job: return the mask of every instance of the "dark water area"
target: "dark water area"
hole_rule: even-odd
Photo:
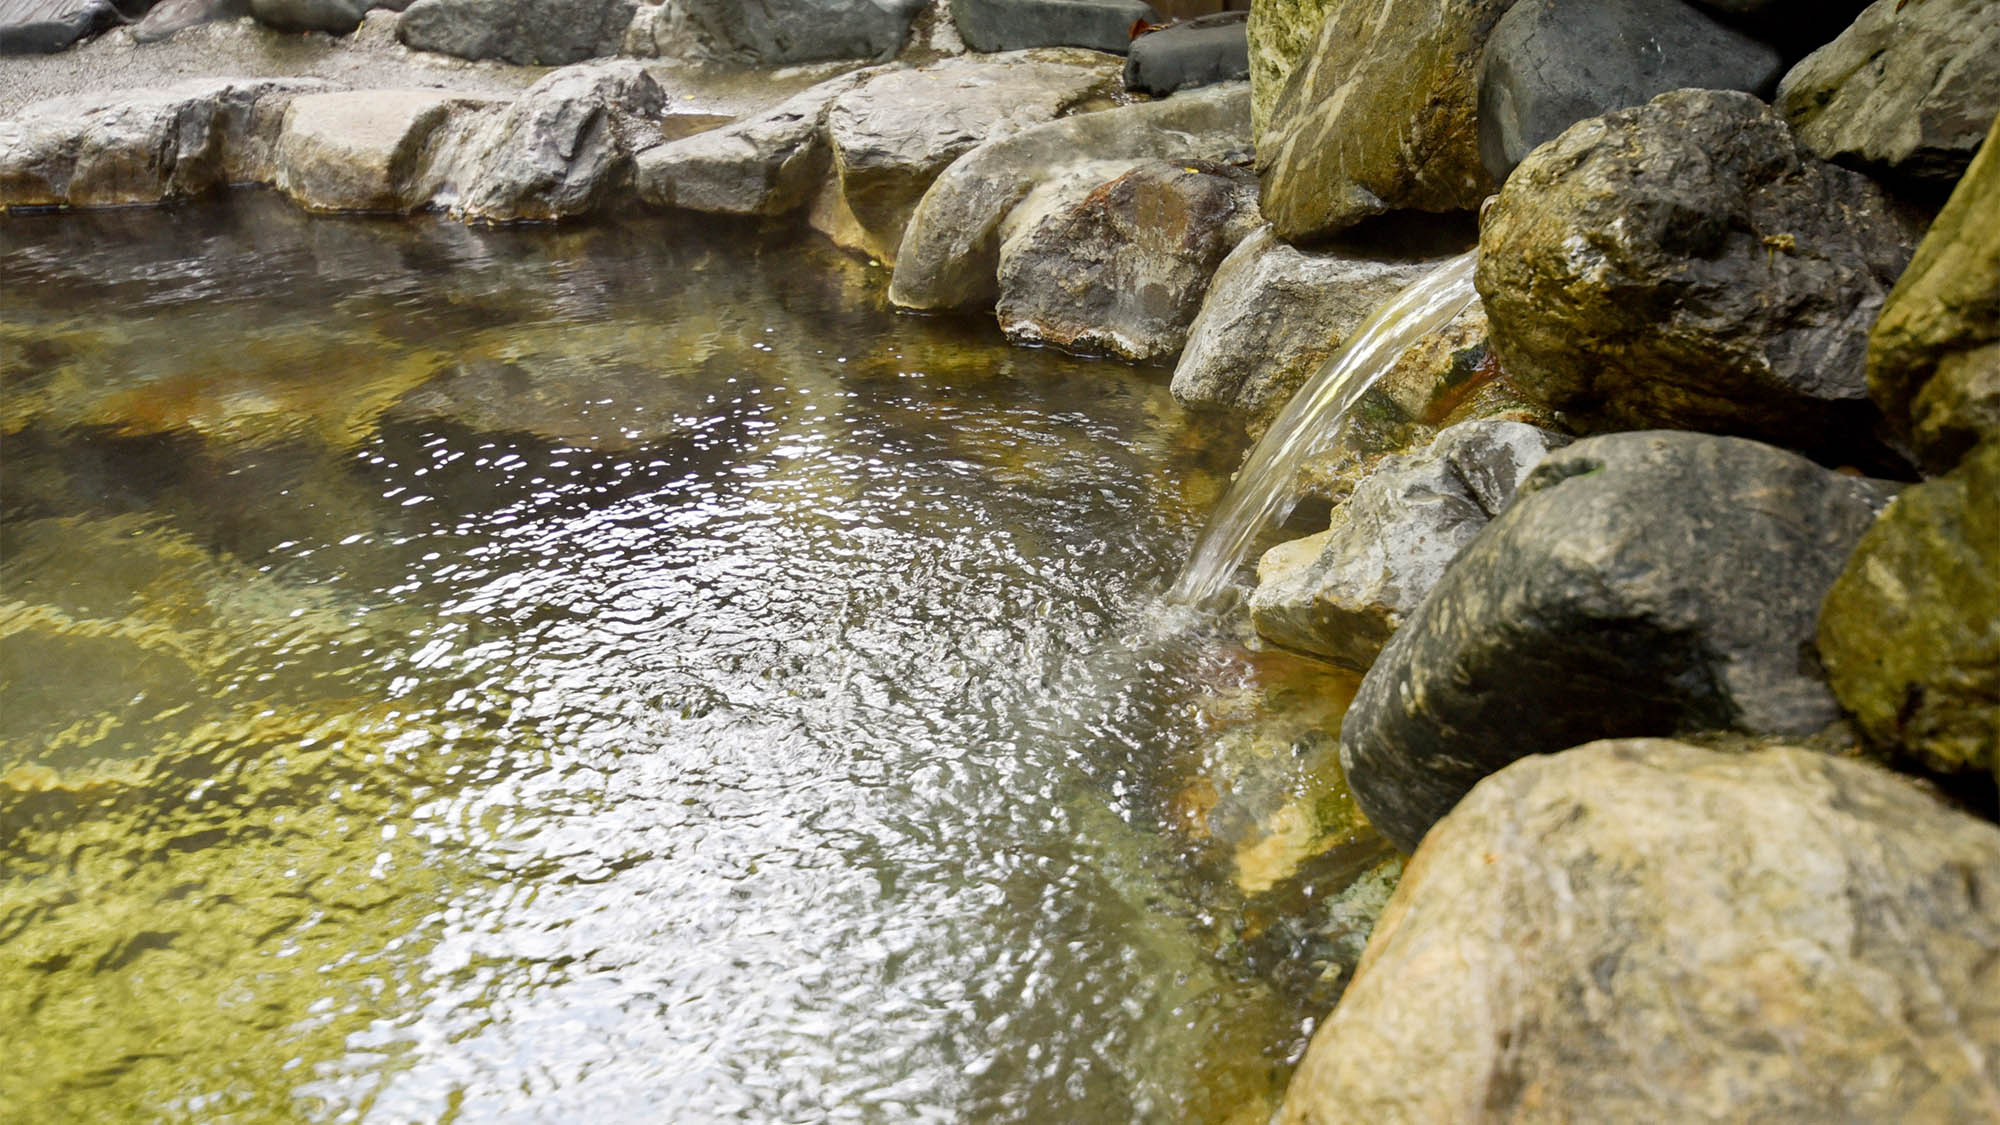
[[[0,217],[0,1060],[0,1102],[32,1120],[1163,1121],[1262,1121],[1309,1026],[1298,1003],[1232,951],[1235,891],[1176,816],[1232,719],[1322,687],[1308,662],[1252,651],[1159,600],[1236,453],[1190,430],[1155,372],[1005,347],[987,322],[897,316],[884,309],[882,273],[793,236],[653,218],[519,230],[304,217],[262,194],[181,209]]]

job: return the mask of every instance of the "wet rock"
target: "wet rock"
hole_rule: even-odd
[[[49,53],[61,50],[119,21],[121,13],[109,0],[5,0],[0,6],[0,55]]]
[[[134,28],[134,40],[143,43],[164,40],[181,31],[207,23],[241,18],[250,14],[249,0],[166,0],[152,8]]]
[[[1778,93],[1778,108],[1808,149],[1824,158],[1886,174],[1948,186],[1965,168],[2000,109],[2000,7],[1984,0],[1877,0],[1843,34],[1798,64],[1784,79]]]
[[[1974,772],[2000,781],[2000,439],[1984,443],[1948,475],[1905,491],[1863,538],[1826,599],[1819,625],[1819,644],[1835,694],[1873,742],[1895,755],[1912,757],[1929,768],[1948,773]]]
[[[1217,265],[1258,223],[1254,179],[1247,171],[1223,165],[1149,162],[1078,195],[1066,191],[1028,202],[1014,212],[999,258],[997,313],[1002,330],[1015,342],[1048,343],[1073,351],[1114,354],[1134,361],[1168,357],[1179,351]]]
[[[771,66],[831,59],[874,59],[882,62],[894,56],[908,38],[914,16],[924,7],[924,0],[674,0],[666,6],[678,34],[698,38],[707,57],[741,66]]]
[[[356,30],[370,11],[379,8],[400,11],[410,6],[411,0],[248,0],[249,12],[258,22],[283,31],[321,31],[343,36]]]
[[[1176,400],[1189,407],[1218,409],[1266,422],[1377,307],[1436,266],[1436,259],[1362,257],[1351,253],[1301,251],[1278,239],[1267,225],[1245,238],[1217,268],[1174,373],[1172,388]]]
[[[1368,218],[1395,210],[1443,212],[1475,209],[1494,186],[1479,159],[1476,110],[1479,64],[1488,33],[1514,0],[1456,0],[1447,4],[1416,0],[1339,0],[1330,6],[1311,49],[1297,65],[1257,139],[1258,162],[1263,173],[1262,208],[1282,239],[1300,241],[1334,234]]]
[[[396,28],[399,41],[412,48],[477,60],[495,59],[522,65],[559,66],[616,53],[635,14],[638,0],[418,0],[408,6]]]
[[[1494,347],[1503,368],[1528,392],[1595,428],[1671,427],[1743,434],[1789,444],[1851,452],[1872,425],[1864,369],[1868,329],[1913,249],[1911,239],[1874,183],[1806,153],[1770,108],[1745,93],[1685,90],[1579,124],[1522,162],[1483,219],[1477,285],[1491,320]]]
[[[327,84],[315,79],[198,79],[159,89],[61,98],[29,106],[15,121],[0,123],[0,206],[110,206],[153,203],[203,194],[233,183],[270,181],[271,155],[285,111],[294,96],[326,90]]]
[[[1459,552],[1509,504],[1521,482],[1549,452],[1569,443],[1568,437],[1514,422],[1478,421],[1448,427],[1422,452],[1388,458],[1360,483],[1346,503],[1335,510],[1330,530],[1271,549],[1258,564],[1259,585],[1249,604],[1256,631],[1270,641],[1323,656],[1341,666],[1365,672],[1394,632],[1411,616]]]
[[[495,103],[433,90],[372,90],[310,95],[294,99],[287,110],[277,145],[275,185],[304,209],[320,211],[409,212],[431,203],[438,173],[426,158],[430,138],[457,113],[479,110]]]
[[[1267,129],[1271,109],[1287,86],[1293,71],[1310,50],[1328,13],[1340,0],[1283,0],[1252,5],[1247,25],[1247,43],[1254,96],[1252,109],[1253,133],[1262,139]]]
[[[1869,765],[1789,747],[1730,755],[1657,739],[1601,743],[1517,763],[1479,785],[1428,837],[1376,927],[1355,980],[1315,1038],[1288,1090],[1281,1123],[1546,1120],[1585,1107],[1595,1120],[1950,1121],[1990,1117],[2000,1054],[2000,828],[1947,808],[1899,777]]]
[[[1479,81],[1479,145],[1483,164],[1496,181],[1502,181],[1530,150],[1556,137],[1575,122],[1613,109],[1642,104],[1659,94],[1684,87],[1767,93],[1782,73],[1778,50],[1716,21],[1680,0],[1544,0],[1511,8],[1497,23],[1485,50]]]
[[[2000,221],[2000,116],[1996,119],[1984,146],[1919,245],[1915,257],[1890,294],[1868,342],[1869,392],[1894,428],[1912,444],[1920,463],[1935,472],[1949,467],[1982,436],[2000,436]]]
[[[888,296],[899,307],[926,309],[980,307],[995,301],[1002,225],[1037,185],[1069,175],[1085,164],[1094,166],[1099,184],[1141,160],[1190,161],[1229,161],[1233,155],[1247,155],[1250,90],[1239,83],[1184,94],[1162,101],[1087,113],[1027,129],[968,151],[939,176],[911,216],[896,262]]]
[[[966,45],[977,52],[998,52],[1040,47],[1070,46],[1122,54],[1127,50],[1135,21],[1156,21],[1157,13],[1142,0],[950,0],[951,15]]]
[[[843,223],[815,214],[814,225],[842,244],[892,264],[915,206],[938,175],[961,154],[981,144],[1054,119],[1115,88],[1118,71],[1101,55],[1070,51],[1044,51],[989,58],[953,58],[920,69],[887,71],[835,98],[826,113],[825,127],[838,180],[836,205]]]
[[[1132,41],[1123,77],[1125,88],[1163,97],[1178,90],[1249,78],[1249,67],[1246,34],[1246,13],[1222,13],[1177,24]]]
[[[1826,470],[1795,454],[1741,439],[1651,430],[1587,439],[1551,455],[1534,470],[1511,504],[1454,562],[1380,655],[1342,726],[1342,757],[1352,786],[1371,822],[1406,852],[1477,780],[1515,760],[1596,739],[1730,729],[1759,734],[1810,734],[1840,717],[1812,653],[1818,606],[1856,542],[1891,496],[1891,486]]]
[[[450,210],[464,217],[496,221],[551,220],[584,214],[598,207],[631,171],[631,150],[650,132],[654,133],[666,99],[654,79],[635,61],[583,64],[558,70],[532,85],[501,114],[488,116],[455,156],[453,177],[462,185]]]
[[[820,83],[773,108],[716,129],[642,150],[637,157],[636,183],[640,197],[649,203],[714,213],[774,216],[805,207],[828,174],[831,158],[822,127],[831,101],[879,73],[868,69]]]

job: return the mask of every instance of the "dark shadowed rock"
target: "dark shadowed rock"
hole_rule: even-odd
[[[250,14],[249,0],[166,0],[152,8],[134,28],[134,39],[142,43],[164,40],[181,31],[212,22],[237,19]]]
[[[1355,487],[1352,496],[1335,510],[1329,531],[1272,548],[1258,564],[1259,585],[1250,602],[1252,620],[1259,634],[1279,644],[1320,655],[1344,667],[1366,671],[1391,636],[1418,607],[1458,553],[1511,501],[1521,482],[1549,452],[1570,442],[1568,437],[1515,422],[1475,421],[1446,428],[1421,452],[1388,458]]]
[[[1479,80],[1479,146],[1483,164],[1496,181],[1502,181],[1530,150],[1556,137],[1574,122],[1618,108],[1641,104],[1662,93],[1681,88],[1723,89],[1766,94],[1782,73],[1778,50],[1720,23],[1679,0],[1542,0],[1514,6],[1499,20],[1487,44]]]
[[[638,0],[414,0],[397,24],[397,37],[408,47],[476,60],[495,59],[522,65],[558,66],[616,53],[634,16]]]
[[[1154,21],[1159,17],[1144,0],[950,0],[951,14],[966,45],[976,51],[995,52],[1041,47],[1073,46],[1121,54],[1126,51],[1135,21]]]
[[[1286,1094],[1282,1125],[1551,1121],[1957,1122],[1993,1118],[2000,1073],[2000,828],[1942,805],[1906,780],[1871,765],[1786,746],[1733,755],[1657,739],[1600,743],[1517,763],[1483,782],[1426,838],[1376,927],[1352,985],[1313,1041]]]
[[[1170,356],[1179,351],[1217,264],[1258,224],[1254,179],[1247,171],[1225,165],[1149,162],[1098,186],[1031,199],[1015,212],[999,258],[997,315],[1002,329],[1015,342],[1052,344],[1072,351],[1112,354],[1137,361]]]
[[[1874,743],[1895,755],[1915,758],[1929,768],[1948,773],[1973,772],[2000,781],[2000,439],[1975,449],[1952,473],[1903,492],[1864,537],[1824,602],[1818,641],[1835,694]]]
[[[889,59],[901,48],[908,37],[913,19],[925,0],[674,0],[670,7],[683,26],[682,33],[700,37],[710,57],[741,66],[771,66],[831,59]]]
[[[487,116],[458,148],[450,175],[456,195],[449,208],[462,217],[495,221],[550,220],[585,214],[600,205],[630,174],[632,148],[651,131],[654,135],[665,98],[655,80],[635,61],[581,64],[555,71],[534,84],[501,113]]]
[[[109,0],[0,0],[0,55],[49,53],[61,50],[119,21],[121,13]]]
[[[1673,427],[1745,434],[1794,445],[1851,450],[1874,423],[1863,369],[1869,328],[1914,247],[1875,184],[1806,153],[1770,108],[1747,94],[1687,90],[1580,123],[1524,160],[1483,219],[1477,284],[1492,322],[1492,341],[1503,368],[1529,393],[1597,428]]]
[[[1891,496],[1891,486],[1826,470],[1795,454],[1741,439],[1649,430],[1587,439],[1549,456],[1534,470],[1511,504],[1457,559],[1376,660],[1342,726],[1342,758],[1369,821],[1406,852],[1478,779],[1521,757],[1596,739],[1730,729],[1762,734],[1813,733],[1840,715],[1812,654],[1818,607],[1853,546]]]
[[[1133,41],[1124,70],[1125,87],[1155,96],[1165,96],[1178,90],[1249,78],[1249,65],[1245,13],[1222,13],[1171,26]]]
[[[831,156],[822,128],[826,112],[834,99],[876,76],[877,70],[862,70],[823,82],[764,112],[703,133],[644,149],[637,156],[636,186],[642,199],[653,204],[723,214],[774,216],[804,207],[828,176]]]
[[[1099,184],[1142,160],[1225,161],[1249,155],[1249,89],[1240,83],[1186,93],[1166,100],[1087,113],[1029,128],[970,150],[949,166],[925,194],[909,221],[888,294],[892,302],[906,308],[937,309],[986,306],[994,302],[1002,223],[1038,184],[1065,177],[1086,165],[1096,166]]]
[[[1784,79],[1778,93],[1778,107],[1809,149],[1824,158],[1895,176],[1948,186],[1962,173],[2000,109],[2000,5],[1986,0],[1877,0],[1840,36],[1798,64]]]

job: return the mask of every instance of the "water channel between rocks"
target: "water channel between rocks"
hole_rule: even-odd
[[[440,222],[312,219],[250,192],[197,208],[0,218],[0,1059],[0,1105],[37,1107],[37,1120],[477,1119],[1262,1121],[1303,1042],[1307,1008],[1244,952],[1244,873],[1212,862],[1219,805],[1262,784],[1266,810],[1303,798],[1330,749],[1302,741],[1260,782],[1213,777],[1233,730],[1307,700],[1324,731],[1350,683],[1285,655],[1250,651],[1159,600],[1233,456],[1190,431],[1158,373],[1005,347],[990,326],[885,313],[879,273],[797,239],[639,218],[562,229],[478,230]]]

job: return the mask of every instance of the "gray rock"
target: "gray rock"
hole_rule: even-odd
[[[586,63],[557,70],[535,83],[501,114],[489,116],[454,156],[455,199],[449,209],[461,217],[493,221],[552,220],[580,215],[595,209],[630,173],[633,148],[650,130],[657,133],[657,120],[666,98],[654,79],[635,61]]]
[[[1344,667],[1366,671],[1390,637],[1415,611],[1455,557],[1511,502],[1520,484],[1548,453],[1569,443],[1567,437],[1516,422],[1474,421],[1448,427],[1423,452],[1388,458],[1356,487],[1350,499],[1335,510],[1329,531],[1272,548],[1258,564],[1259,585],[1250,602],[1251,618],[1260,635],[1281,645],[1321,655]]]
[[[203,194],[239,182],[271,182],[272,153],[287,106],[295,96],[327,90],[329,84],[315,79],[198,79],[158,89],[60,98],[32,105],[13,121],[0,122],[0,206],[114,206],[155,203]]]
[[[1106,183],[1050,195],[1038,204],[1032,197],[1013,213],[999,256],[997,314],[1002,331],[1016,343],[1047,343],[1072,351],[1146,360],[1170,357],[1179,351],[1217,265],[1260,222],[1255,205],[1255,180],[1247,171],[1222,164],[1146,162]]]
[[[1778,107],[1808,148],[1824,158],[1947,187],[1966,167],[2000,108],[2000,5],[1987,0],[1877,0],[1839,37],[1804,60],[1785,76],[1778,93]]]
[[[1947,807],[1903,779],[1870,765],[1784,746],[1733,755],[1655,739],[1600,743],[1520,762],[1481,783],[1428,837],[1375,928],[1357,976],[1313,1041],[1287,1092],[1281,1125],[1383,1122],[1655,1121],[1944,1122],[1992,1119],[2000,1075],[2000,828]]]
[[[1254,420],[1268,420],[1380,304],[1435,268],[1436,259],[1361,257],[1351,253],[1301,251],[1278,239],[1267,226],[1246,237],[1217,268],[1175,370],[1171,392],[1186,407],[1227,411]]]
[[[776,216],[804,207],[829,174],[832,158],[823,130],[826,113],[833,100],[881,73],[865,69],[822,82],[771,109],[706,132],[641,150],[636,159],[636,183],[639,196],[648,203],[722,214]]]
[[[1002,224],[1037,184],[1060,177],[1079,165],[1096,163],[1106,179],[1139,160],[1224,161],[1248,154],[1249,90],[1245,85],[1231,84],[1184,94],[1162,101],[1083,114],[1025,130],[966,152],[937,179],[914,210],[899,250],[889,292],[890,301],[905,308],[938,309],[989,306],[998,295],[997,275]]]
[[[143,43],[164,40],[181,31],[212,22],[237,19],[250,14],[250,0],[166,0],[152,8],[134,28],[134,40]]]
[[[1073,51],[1035,51],[997,56],[952,58],[918,69],[888,71],[837,97],[826,112],[825,127],[838,180],[838,220],[830,224],[817,212],[813,223],[841,244],[893,263],[912,212],[935,178],[961,154],[979,145],[1052,120],[1115,89],[1119,77],[1112,61],[1097,53]]]
[[[1477,280],[1501,365],[1524,390],[1594,428],[1670,427],[1736,433],[1852,455],[1874,423],[1863,371],[1868,330],[1913,249],[1911,239],[1874,183],[1806,153],[1767,105],[1746,94],[1685,89],[1581,123],[1522,162],[1483,219]]]
[[[498,109],[492,101],[426,89],[412,90],[375,90],[307,95],[291,101],[277,142],[275,186],[301,206],[312,211],[410,212],[431,204],[447,171],[434,157],[433,139],[458,115]]]
[[[678,34],[696,37],[709,58],[743,66],[769,66],[833,59],[871,59],[885,61],[894,56],[908,39],[913,18],[924,7],[924,0],[668,0],[668,18]]]
[[[0,0],[0,55],[49,53],[62,50],[120,20],[120,13],[110,0]]]
[[[283,31],[319,31],[343,35],[355,31],[370,10],[380,8],[400,11],[410,6],[411,0],[249,0],[249,13],[260,23]]]
[[[638,0],[418,0],[408,6],[397,26],[398,39],[408,47],[477,60],[495,59],[522,65],[559,66],[617,53],[635,13]]]
[[[1073,46],[1120,54],[1127,50],[1134,22],[1157,20],[1157,13],[1142,0],[949,0],[953,19],[966,45],[976,51],[994,52],[1043,47]]]
[[[1837,719],[1840,713],[1811,653],[1819,606],[1854,545],[1892,495],[1889,485],[1828,471],[1794,454],[1746,440],[1672,431],[1646,431],[1587,439],[1549,456],[1535,469],[1510,506],[1456,560],[1372,666],[1342,726],[1342,762],[1365,813],[1383,834],[1406,851],[1482,777],[1519,758],[1596,739],[1730,729],[1756,734],[1808,734]]]
[[[1619,108],[1641,104],[1660,94],[1680,88],[1725,89],[1767,94],[1782,73],[1778,50],[1710,18],[1679,0],[1545,0],[1515,6],[1498,22],[1486,46],[1479,81],[1479,143],[1482,162],[1496,181],[1503,181],[1530,150],[1554,138],[1577,121]]]
[[[1156,96],[1165,96],[1178,90],[1249,78],[1249,58],[1246,31],[1246,13],[1229,13],[1202,17],[1149,34],[1132,42],[1123,76],[1125,88]]]

